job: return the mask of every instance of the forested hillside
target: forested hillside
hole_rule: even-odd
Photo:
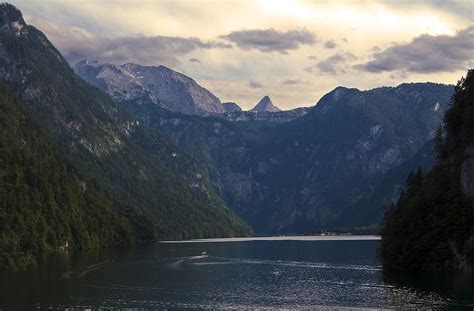
[[[133,244],[138,240],[155,240],[154,226],[149,217],[128,206],[119,203],[94,180],[88,177],[73,162],[70,157],[60,150],[45,128],[41,126],[16,98],[4,83],[0,83],[0,267],[15,268],[22,268],[35,261],[35,257],[44,251],[63,249],[81,249]]]
[[[431,171],[425,174],[420,170],[411,173],[408,177],[406,189],[400,196],[398,202],[386,211],[381,233],[382,241],[380,248],[380,257],[385,267],[409,270],[472,270],[474,263],[474,204],[473,200],[474,188],[474,163],[474,70],[470,69],[465,77],[459,81],[452,99],[452,107],[445,113],[443,126],[436,135],[435,147],[438,157],[438,161]]]
[[[0,9],[0,78],[6,81],[29,111],[46,127],[62,150],[66,152],[92,177],[103,187],[109,191],[117,202],[140,209],[151,215],[160,239],[173,239],[234,236],[251,234],[251,230],[242,219],[232,212],[210,187],[205,170],[162,134],[143,125],[113,101],[110,97],[77,76],[66,61],[43,33],[34,27],[26,24],[20,11],[8,4],[1,4]]]

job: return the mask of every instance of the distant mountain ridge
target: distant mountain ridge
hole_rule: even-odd
[[[93,61],[84,60],[79,62],[74,66],[74,70],[82,77],[92,84],[113,97],[116,101],[135,100],[142,100],[147,99],[154,103],[170,110],[187,114],[200,115],[211,113],[224,113],[226,110],[218,98],[191,78],[162,65],[158,66],[145,66],[129,63],[122,65],[117,65],[104,63]]]
[[[227,112],[231,112],[242,111],[242,108],[237,104],[233,102],[227,102],[223,103],[224,108],[226,111]]]
[[[254,111],[230,111],[220,114],[214,116],[220,118],[230,121],[237,122],[252,122],[272,124],[289,122],[305,115],[312,109],[308,107],[300,107],[302,108],[291,109],[293,110],[265,111],[261,111],[257,113]]]
[[[244,111],[239,105],[233,102],[220,103],[219,99],[209,91],[201,87],[191,78],[163,66],[142,66],[134,64],[117,65],[93,61],[83,60],[74,66],[75,72],[89,83],[97,87],[114,98],[116,102],[122,103],[125,107],[152,105],[171,111],[190,115],[211,116],[237,122],[250,122],[281,123],[288,122],[304,115],[310,110],[306,107],[283,111],[274,105],[268,96],[264,96],[253,109]],[[195,96],[187,96],[188,93]],[[209,101],[213,103],[208,106]]]
[[[281,111],[279,108],[274,105],[269,96],[264,96],[257,104],[255,107],[250,110],[250,111],[255,112],[276,112]]]

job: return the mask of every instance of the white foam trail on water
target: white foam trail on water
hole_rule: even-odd
[[[186,261],[193,261],[193,260],[206,258],[209,256],[205,255],[199,255],[201,256],[197,256],[183,257],[178,260],[168,264],[168,266],[170,269],[177,270],[182,268],[182,264]]]
[[[113,261],[109,258],[101,262],[91,265],[79,270],[74,270],[68,271],[64,273],[63,274],[61,278],[63,279],[71,277],[72,275],[76,275],[80,278],[84,277],[88,272],[99,269],[103,266]]]

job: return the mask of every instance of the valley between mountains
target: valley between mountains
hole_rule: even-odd
[[[231,208],[247,221],[257,233],[274,234],[308,234],[327,229],[374,225],[380,221],[384,208],[398,198],[408,172],[420,166],[427,170],[433,163],[432,140],[450,100],[454,86],[430,83],[403,84],[396,87],[383,87],[365,91],[343,87],[339,87],[325,95],[312,107],[280,112],[267,95],[249,111],[243,111],[234,103],[221,104],[218,98],[190,78],[163,66],[150,67],[133,64],[120,65],[104,64],[93,61],[80,61],[74,70],[87,81],[113,97],[117,103],[141,122],[167,135],[188,154],[205,166],[213,188]],[[183,109],[182,102],[187,102],[187,109]],[[229,111],[221,112],[230,106]]]
[[[367,90],[339,87],[330,91],[312,106],[282,112],[267,95],[249,111],[243,111],[237,103],[225,103],[190,77],[163,66],[145,66],[130,63],[121,65],[85,60],[71,66],[40,30],[26,23],[20,11],[12,5],[0,4],[0,117],[0,210],[0,266],[21,268],[31,263],[44,251],[70,248],[81,249],[135,244],[160,239],[180,239],[245,236],[255,234],[309,234],[329,230],[372,226],[376,231],[386,207],[398,199],[408,173],[418,167],[428,170],[434,164],[433,139],[451,100],[454,86],[434,83],[413,83]]]

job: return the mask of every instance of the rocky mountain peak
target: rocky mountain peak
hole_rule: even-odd
[[[75,66],[75,70],[82,78],[109,94],[117,101],[138,101],[142,102],[144,98],[169,110],[189,114],[205,115],[211,113],[222,113],[226,111],[218,98],[191,78],[183,74],[162,65],[158,66],[146,66],[130,63],[122,65],[117,65],[102,63],[91,61],[81,61]]]
[[[264,96],[255,107],[250,110],[250,111],[259,112],[263,112],[265,111],[270,112],[274,112],[281,111],[279,108],[274,105],[273,104],[269,96]]]
[[[226,102],[222,104],[227,112],[231,112],[242,111],[241,107],[237,104],[234,102]]]
[[[28,33],[28,29],[26,23],[23,18],[22,14],[17,8],[10,4],[6,3],[2,3],[0,6],[0,27],[1,31],[10,31],[14,32],[18,36],[23,35]]]

